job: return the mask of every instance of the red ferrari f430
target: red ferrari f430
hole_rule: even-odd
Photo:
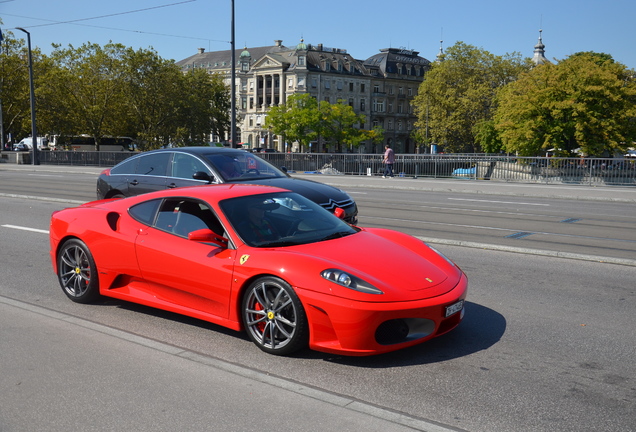
[[[417,238],[392,230],[352,226],[312,201],[296,193],[270,186],[221,184],[173,189],[121,199],[102,200],[55,212],[50,223],[50,253],[54,271],[65,294],[74,302],[89,303],[105,296],[158,308],[218,324],[247,334],[260,349],[271,354],[287,355],[306,347],[323,352],[357,356],[385,353],[418,344],[452,330],[462,321],[468,280],[458,266]]]

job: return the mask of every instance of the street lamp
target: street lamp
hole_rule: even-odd
[[[236,137],[236,73],[235,44],[235,1],[233,0],[231,2],[231,75],[231,132],[230,130],[231,148],[237,148]]]
[[[35,115],[35,95],[34,90],[33,67],[32,59],[31,42],[30,33],[26,30],[17,26],[16,29],[26,33],[27,37],[28,47],[29,77],[30,85],[30,100],[31,112],[32,134],[33,162],[32,160],[33,165],[39,165],[37,142],[36,113]]]

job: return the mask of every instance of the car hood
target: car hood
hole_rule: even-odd
[[[318,274],[323,270],[330,268],[343,270],[364,280],[384,292],[384,295],[353,295],[350,289],[340,290],[333,287],[333,294],[340,292],[349,297],[358,297],[367,301],[401,301],[430,298],[442,295],[451,290],[458,284],[462,274],[460,269],[441,255],[427,246],[424,242],[401,233],[385,230],[378,234],[371,231],[364,230],[342,238],[304,245],[296,247],[285,248],[289,253],[304,255],[300,262],[312,264],[302,266],[304,272]],[[397,241],[386,236],[395,235]]]
[[[338,202],[351,201],[350,196],[340,189],[321,183],[310,180],[287,177],[282,178],[260,179],[251,180],[247,180],[246,183],[265,185],[291,190],[315,202],[320,203]]]

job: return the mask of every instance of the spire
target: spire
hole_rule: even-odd
[[[436,62],[442,62],[443,60],[444,55],[443,48],[443,40],[440,40],[440,48],[439,52],[436,57]]]
[[[550,63],[548,59],[545,56],[545,46],[542,41],[542,29],[540,29],[539,34],[538,43],[534,47],[534,55],[532,59],[535,65],[539,65],[543,64]]]

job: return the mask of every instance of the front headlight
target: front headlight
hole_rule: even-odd
[[[383,292],[372,285],[361,279],[342,270],[334,269],[326,269],[321,272],[321,276],[326,279],[337,284],[350,289],[369,294],[384,294]]]

